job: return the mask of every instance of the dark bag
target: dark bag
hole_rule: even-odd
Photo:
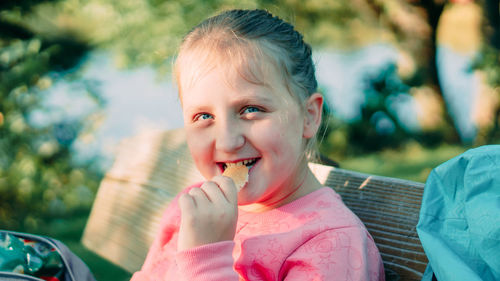
[[[4,230],[0,230],[0,280],[12,281],[25,280],[39,281],[48,280],[71,281],[97,281],[85,263],[77,256],[64,244],[58,240],[43,236]],[[48,271],[55,272],[56,277],[46,277],[34,276],[33,272],[41,272],[42,275]],[[47,264],[42,265],[43,261]]]

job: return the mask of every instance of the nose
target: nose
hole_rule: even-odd
[[[243,146],[245,142],[245,138],[242,132],[241,126],[238,126],[235,121],[228,120],[223,121],[225,122],[219,122],[217,125],[216,138],[216,142],[215,146],[217,150],[228,153],[237,151],[239,149]]]

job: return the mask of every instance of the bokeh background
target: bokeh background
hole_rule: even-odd
[[[338,162],[342,168],[424,182],[432,168],[472,147],[500,142],[500,16],[498,0],[309,0],[169,0],[7,0],[0,3],[0,228],[48,235],[62,240],[90,266],[98,280],[128,280],[129,274],[94,255],[81,246],[80,238],[100,181],[112,163],[119,140],[139,134],[182,127],[182,117],[175,87],[171,83],[171,63],[182,36],[202,19],[228,8],[264,8],[293,23],[313,47],[320,89],[327,99],[326,125],[322,130],[320,149],[323,155]]]

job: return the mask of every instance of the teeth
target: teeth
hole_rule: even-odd
[[[229,167],[233,167],[243,165],[243,162],[238,162],[236,163],[226,163],[226,166]]]
[[[245,165],[250,164],[255,162],[255,160],[253,159],[249,160],[245,160],[235,163],[225,163],[225,168],[227,168],[237,166]]]

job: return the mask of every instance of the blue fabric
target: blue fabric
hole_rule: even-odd
[[[442,164],[433,170],[427,180],[423,195],[417,232],[429,261],[428,267],[422,280],[431,280],[433,272],[439,281],[464,280],[472,281],[477,280],[500,280],[500,145],[489,145],[470,150]]]

